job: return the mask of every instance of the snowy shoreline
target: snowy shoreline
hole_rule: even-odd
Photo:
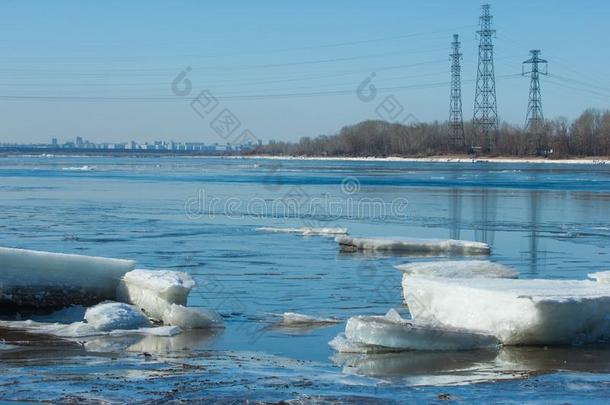
[[[366,162],[411,162],[434,163],[483,163],[506,164],[567,164],[590,165],[601,165],[610,164],[610,158],[601,158],[597,159],[587,158],[559,159],[529,158],[510,158],[506,157],[480,158],[474,158],[466,156],[445,156],[419,157],[330,157],[318,156],[314,157],[306,156],[283,156],[261,155],[254,155],[250,156],[228,156],[225,158],[236,159],[256,159],[279,160],[294,161],[292,160],[315,161],[344,161],[357,162],[361,161]]]

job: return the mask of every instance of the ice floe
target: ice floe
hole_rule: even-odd
[[[561,280],[464,279],[415,277],[404,274],[403,279],[403,290],[405,299],[413,318],[422,323],[444,327],[463,328],[475,332],[493,335],[505,345],[540,345],[589,343],[607,337],[610,331],[610,284],[591,281]]]
[[[0,312],[14,311],[17,307],[21,311],[27,310],[54,309],[80,304],[91,305],[107,300],[114,300],[120,278],[135,267],[135,261],[84,256],[71,254],[64,254],[0,247],[0,301]]]
[[[434,325],[403,319],[396,310],[391,310],[384,316],[357,316],[349,319],[345,329],[345,341],[340,339],[331,342],[332,346],[339,351],[370,352],[395,351],[415,350],[419,351],[450,350],[467,350],[494,347],[498,345],[497,339],[488,335],[451,327],[439,327]]]
[[[425,262],[402,264],[394,267],[411,276],[437,277],[450,278],[518,278],[519,274],[516,270],[504,265],[484,260],[467,260],[463,261],[443,261]]]
[[[266,227],[263,227],[255,229],[260,232],[277,233],[293,233],[300,234],[304,236],[326,236],[347,235],[348,233],[347,228],[313,228],[309,227],[295,228],[286,228]]]
[[[149,327],[152,325],[147,316],[134,306],[123,303],[111,302],[103,303],[87,309],[84,318],[88,324],[100,331],[127,330]]]
[[[467,255],[486,255],[490,253],[490,246],[484,243],[471,241],[453,240],[420,239],[386,238],[355,238],[347,236],[338,236],[335,239],[339,244],[342,251],[347,252],[365,251],[380,252],[390,252],[407,254],[438,255],[442,254]]]

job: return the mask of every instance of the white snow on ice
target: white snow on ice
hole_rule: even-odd
[[[448,327],[463,328],[476,332],[494,335],[505,345],[521,345],[572,344],[593,342],[608,336],[610,332],[610,285],[591,281],[553,280],[471,279],[451,279],[415,277],[404,274],[403,279],[403,291],[405,299],[413,318],[423,323]]]
[[[309,227],[295,228],[286,228],[266,227],[262,227],[255,229],[260,232],[277,233],[293,233],[300,234],[304,236],[325,236],[348,235],[348,228],[313,228]]]
[[[515,270],[507,266],[489,261],[481,260],[468,260],[464,261],[441,261],[401,264],[394,267],[411,276],[435,277],[450,278],[518,278],[519,273]]]
[[[486,243],[457,240],[416,239],[390,238],[355,238],[347,236],[339,236],[334,239],[339,243],[340,247],[343,251],[380,251],[404,253],[419,254],[452,254],[475,255],[486,255],[490,253],[490,247]]]
[[[152,325],[149,319],[139,309],[134,306],[123,303],[111,302],[102,303],[87,309],[84,317],[88,324],[92,326],[97,330],[101,331],[124,330],[131,330],[145,327],[149,327]]]

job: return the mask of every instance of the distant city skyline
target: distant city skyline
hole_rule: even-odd
[[[482,1],[359,1],[261,2],[233,1],[220,3],[143,1],[123,2],[111,0],[102,3],[61,0],[53,2],[5,2],[0,19],[0,72],[0,143],[42,143],[59,134],[77,134],[97,142],[145,141],[173,138],[181,142],[227,143],[222,134],[210,127],[217,113],[229,111],[238,131],[249,130],[256,139],[296,141],[301,137],[337,133],[343,126],[378,117],[374,105],[357,97],[356,88],[369,77],[380,94],[396,97],[406,114],[420,121],[446,121],[449,117],[450,52],[453,33],[461,36],[463,54],[462,89],[465,121],[472,119],[478,43],[476,35]],[[541,80],[545,118],[564,116],[572,119],[588,108],[606,109],[610,104],[609,52],[599,39],[607,37],[610,3],[598,0],[548,2],[519,0],[510,2],[489,1],[494,18],[498,111],[501,121],[523,126],[526,117],[529,79],[521,76],[521,65],[532,49],[540,49],[552,75]],[[219,104],[213,115],[201,117],[189,103],[206,88]],[[178,94],[172,84],[183,74],[192,89],[186,97]]]
[[[75,138],[62,140],[56,137],[51,138],[49,142],[37,143],[20,142],[15,143],[5,142],[0,142],[0,148],[58,149],[67,150],[77,149],[98,150],[119,150],[176,151],[211,152],[240,151],[251,150],[254,146],[262,144],[259,142],[255,143],[249,142],[244,144],[192,142],[187,141],[159,140],[140,142],[132,141],[112,142],[94,142],[80,136],[76,136]]]

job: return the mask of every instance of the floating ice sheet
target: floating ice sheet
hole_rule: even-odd
[[[135,267],[135,262],[128,260],[111,259],[70,254],[63,254],[8,248],[0,248],[0,302],[0,312],[16,312],[26,310],[57,309],[77,304],[92,305],[107,300],[114,300],[120,278]]]
[[[275,233],[293,233],[300,234],[304,236],[326,236],[347,235],[348,233],[347,228],[313,228],[309,227],[295,228],[286,228],[266,227],[262,227],[255,230],[262,232]]]
[[[403,278],[403,289],[405,298],[413,318],[421,322],[468,329],[472,331],[494,335],[505,345],[535,345],[568,344],[593,342],[601,338],[607,337],[610,331],[610,285],[591,281],[546,280],[474,279],[451,279],[416,277],[406,274]]]
[[[126,330],[122,329],[106,331],[98,330],[92,325],[82,321],[69,323],[53,322],[42,322],[30,320],[24,321],[0,321],[0,327],[24,330],[30,333],[42,334],[55,336],[63,338],[78,338],[96,336],[118,336],[132,334],[136,334],[158,336],[173,336],[181,333],[182,329],[175,326],[148,327]]]
[[[345,331],[345,338],[359,350],[364,346],[371,346],[373,351],[381,351],[380,348],[399,351],[410,350],[421,351],[448,350],[468,350],[498,346],[498,340],[491,336],[461,329],[421,323],[422,322],[403,320],[395,310],[391,310],[386,316],[358,316],[350,318],[347,323]],[[346,346],[347,350],[355,348]],[[335,345],[341,343],[336,340]]]
[[[347,236],[338,236],[335,240],[339,243],[341,250],[346,252],[365,251],[393,252],[397,253],[421,255],[438,255],[443,254],[466,255],[486,255],[490,253],[490,247],[486,243],[457,240],[414,239],[390,238],[355,238]]]
[[[412,263],[394,266],[394,267],[411,276],[437,277],[450,278],[518,278],[519,273],[515,270],[507,266],[489,261],[481,260],[467,260],[463,261],[441,261]]]
[[[281,325],[289,327],[293,326],[296,327],[301,326],[320,325],[335,324],[341,322],[340,320],[333,318],[325,318],[289,312],[285,312],[282,316]]]

